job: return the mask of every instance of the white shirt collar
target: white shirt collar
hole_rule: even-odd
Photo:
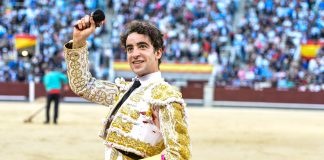
[[[150,82],[155,81],[153,80],[158,80],[162,79],[162,76],[160,71],[156,71],[158,72],[154,72],[144,76],[138,78],[137,76],[136,79],[137,79],[141,82],[141,86],[145,86],[146,85]]]

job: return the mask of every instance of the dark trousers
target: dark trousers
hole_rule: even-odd
[[[46,122],[49,122],[50,120],[50,107],[52,102],[54,101],[54,123],[58,122],[57,121],[58,115],[59,106],[60,94],[47,94],[46,110]]]

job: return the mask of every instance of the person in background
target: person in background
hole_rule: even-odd
[[[44,122],[44,124],[49,124],[50,122],[50,113],[51,103],[54,102],[54,110],[53,123],[56,124],[57,124],[58,117],[59,113],[59,106],[62,89],[65,91],[68,90],[68,80],[66,75],[61,72],[60,72],[58,68],[48,68],[45,73],[43,81],[47,93],[46,106],[46,110],[45,115],[46,113],[46,118]]]

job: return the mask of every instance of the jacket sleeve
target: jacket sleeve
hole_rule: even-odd
[[[168,105],[160,107],[159,115],[160,123],[160,129],[164,138],[164,143],[166,148],[166,152],[165,159],[168,160],[186,160],[190,159],[191,154],[190,153],[190,140],[188,132],[188,126],[186,121],[186,117],[184,109],[184,106],[178,103],[172,103]]]
[[[158,85],[152,89],[151,96],[152,98],[150,103],[154,106],[158,106],[159,110],[158,116],[159,121],[158,123],[162,134],[165,147],[165,160],[187,160],[191,158],[191,154],[190,139],[188,131],[187,115],[186,114],[184,101],[180,92],[176,90],[171,86],[167,84]]]
[[[110,106],[114,104],[116,97],[118,93],[118,89],[115,84],[108,81],[97,80],[93,77],[89,71],[88,54],[87,45],[80,48],[75,49],[71,49],[72,42],[70,42],[64,45],[64,53],[65,59],[67,66],[67,73],[71,90],[76,94],[92,102],[108,106]]]

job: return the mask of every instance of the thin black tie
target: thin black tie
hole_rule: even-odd
[[[126,100],[134,90],[140,86],[141,84],[139,80],[135,80],[132,86],[131,87],[125,94],[116,106],[113,111],[110,117],[111,117],[111,121],[110,119],[107,125],[109,126],[107,127],[108,129],[111,123],[112,117],[114,116],[121,106]],[[141,159],[144,158],[140,156],[135,154],[136,153],[129,152],[115,148],[117,150],[121,153],[135,160]]]
[[[117,105],[116,108],[119,108],[123,103],[130,95],[133,91],[141,85],[140,81],[139,80],[135,80],[132,86],[131,87],[125,94],[121,100]]]
[[[114,116],[121,106],[126,100],[134,90],[140,86],[141,84],[139,80],[135,80],[133,84],[130,89],[129,89],[118,103],[112,112],[110,117],[112,118]],[[111,120],[109,120],[108,125],[107,129],[110,126]]]

